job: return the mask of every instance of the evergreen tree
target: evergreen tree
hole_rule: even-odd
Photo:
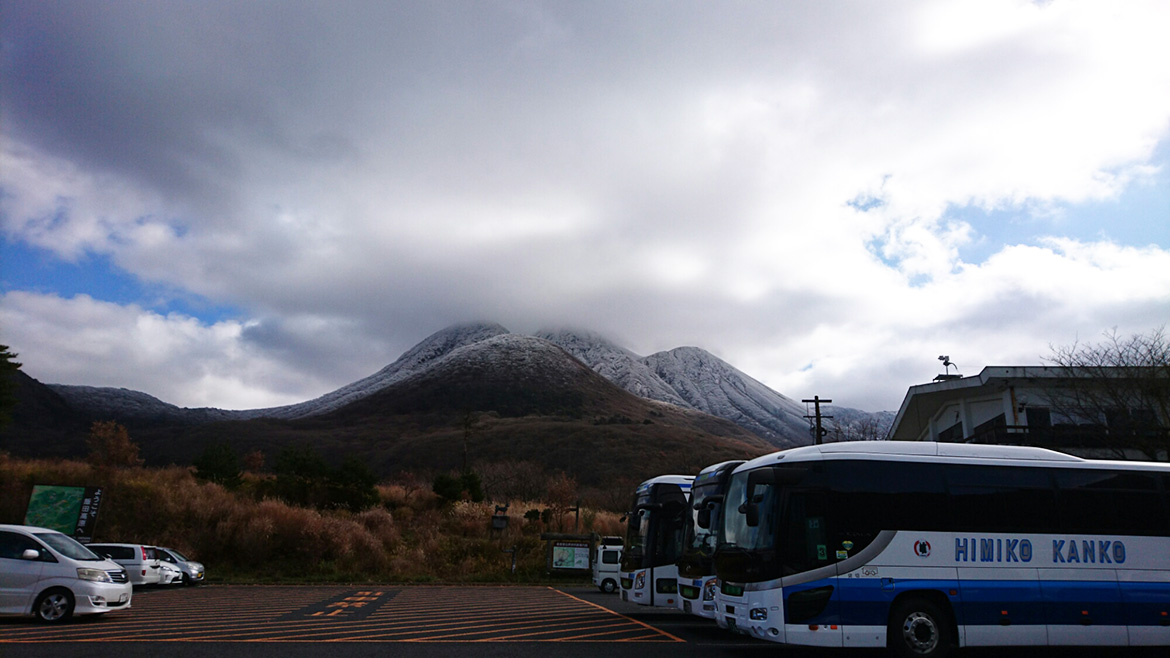
[[[239,459],[234,449],[226,442],[219,442],[206,447],[201,454],[194,462],[195,474],[197,478],[217,483],[229,488],[236,488],[241,482],[241,471]]]
[[[0,430],[11,421],[11,413],[17,402],[15,395],[16,385],[15,372],[19,370],[22,364],[15,361],[17,354],[10,352],[8,345],[0,345]]]

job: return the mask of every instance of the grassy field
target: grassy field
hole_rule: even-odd
[[[563,511],[568,505],[535,500],[510,502],[508,527],[500,533],[490,531],[495,502],[444,502],[431,491],[429,482],[414,478],[378,484],[379,504],[360,512],[301,508],[259,494],[268,475],[245,473],[242,484],[233,490],[195,478],[190,468],[99,468],[82,461],[20,459],[0,453],[0,523],[22,523],[33,485],[103,486],[104,496],[95,531],[95,542],[136,542],[173,547],[205,564],[210,582],[478,583],[547,582],[544,532],[623,534],[618,513],[583,507],[577,512]],[[512,573],[512,554],[503,552],[514,548],[518,567]],[[562,501],[566,494],[563,480],[559,492]]]

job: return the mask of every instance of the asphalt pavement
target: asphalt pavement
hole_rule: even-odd
[[[77,619],[61,625],[45,625],[23,618],[0,618],[0,658],[100,656],[167,658],[246,658],[400,656],[405,658],[536,657],[676,658],[682,656],[743,656],[826,657],[885,656],[882,650],[826,650],[781,646],[721,631],[712,621],[675,611],[633,605],[589,587],[431,586],[207,586],[136,591],[132,609]],[[1165,656],[1165,647],[1154,651],[1109,650],[1017,649],[961,652],[974,658],[1037,658],[1081,656]]]

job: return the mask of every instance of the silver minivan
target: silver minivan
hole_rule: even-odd
[[[41,527],[0,524],[0,614],[33,615],[43,622],[61,622],[75,615],[103,613],[131,607],[132,586],[124,569],[62,533]]]
[[[162,581],[162,575],[160,569],[160,561],[153,546],[139,544],[117,543],[93,543],[88,545],[89,549],[99,555],[107,557],[127,570],[132,585],[159,585]]]

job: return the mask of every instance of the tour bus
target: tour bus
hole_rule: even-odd
[[[736,468],[728,488],[715,560],[719,584],[717,624],[755,637],[788,644],[856,647],[887,646],[903,656],[938,657],[957,646],[1039,645],[1170,645],[1170,464],[1086,460],[1038,448],[922,442],[855,442],[802,447],[758,458]]]
[[[620,584],[622,591],[622,600],[648,606],[677,607],[677,562],[681,552],[690,492],[693,476],[664,475],[647,480],[638,486],[634,494],[632,507],[627,516],[627,534],[621,560]]]
[[[692,484],[689,512],[684,537],[682,553],[677,563],[678,574],[679,609],[709,619],[715,618],[715,593],[718,580],[715,575],[714,556],[723,500],[733,469],[744,463],[742,459],[715,464],[702,470]]]

